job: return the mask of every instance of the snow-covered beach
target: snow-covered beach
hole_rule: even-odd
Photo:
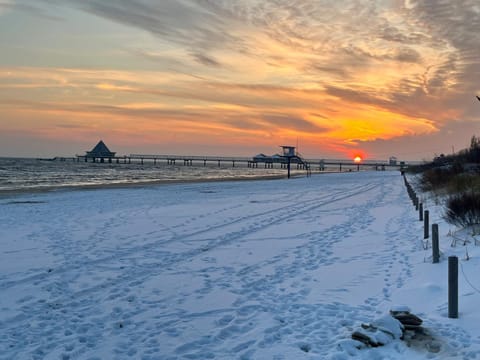
[[[430,251],[423,248],[423,226],[409,199],[400,172],[377,171],[317,175],[306,179],[210,182],[124,188],[49,192],[0,198],[0,309],[0,359],[268,359],[472,359],[480,357],[479,296],[480,281],[475,277],[479,263],[480,251],[471,243],[468,248],[470,260],[464,261],[465,246],[450,247],[449,228],[440,217],[440,210],[430,200],[431,221],[440,224],[440,245],[444,255],[440,264],[431,264]],[[394,341],[384,347],[356,350],[341,345],[359,325],[386,314],[394,305],[405,305],[422,318],[431,338],[423,342]],[[447,318],[447,255],[459,255],[462,271],[460,278],[460,318]],[[427,341],[435,341],[435,351],[430,351]]]

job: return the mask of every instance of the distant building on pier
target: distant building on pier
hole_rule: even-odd
[[[111,152],[102,140],[100,140],[96,146],[90,151],[86,151],[86,154],[82,156],[78,156],[76,157],[81,157],[85,159],[85,163],[86,162],[90,159],[95,163],[98,158],[100,162],[104,162],[106,158],[108,160],[107,161],[111,163],[113,158],[115,158],[115,156],[116,152]]]

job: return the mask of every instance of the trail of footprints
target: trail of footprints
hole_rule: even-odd
[[[321,232],[313,231],[302,234],[309,242],[287,254],[278,254],[257,264],[242,268],[216,266],[214,257],[208,257],[208,250],[240,241],[245,237],[269,226],[288,221],[289,217],[307,215],[315,222],[314,216],[321,216],[323,206],[340,204],[342,200],[377,188],[376,184],[369,184],[346,193],[339,193],[306,201],[295,206],[286,206],[256,214],[249,214],[220,221],[208,227],[193,227],[198,219],[190,219],[191,227],[180,224],[159,229],[160,239],[115,251],[113,255],[102,254],[94,259],[73,258],[72,268],[67,266],[40,277],[31,276],[37,286],[50,295],[47,300],[24,298],[19,309],[27,314],[34,308],[39,315],[32,325],[28,319],[16,318],[13,324],[0,323],[0,327],[8,331],[9,336],[0,342],[2,347],[14,348],[21,355],[22,345],[38,336],[44,339],[30,356],[36,360],[55,353],[63,360],[79,358],[97,359],[95,350],[99,343],[110,336],[116,340],[112,347],[117,359],[128,358],[157,359],[159,355],[168,352],[172,359],[196,359],[223,358],[253,359],[261,350],[286,341],[295,343],[300,351],[322,354],[334,345],[324,339],[337,339],[342,329],[347,329],[360,321],[366,321],[380,301],[388,299],[396,288],[401,287],[410,275],[408,254],[398,253],[397,248],[404,248],[404,244],[395,244],[401,237],[395,238],[395,231],[409,229],[393,219],[387,225],[387,234],[391,239],[393,250],[388,254],[370,253],[384,270],[384,286],[381,295],[364,300],[366,305],[353,307],[340,303],[303,304],[308,292],[312,279],[309,272],[340,261],[350,262],[355,258],[333,258],[332,245],[369,228],[375,219],[366,213],[359,222],[358,210],[377,206],[387,195],[389,188],[383,188],[380,194],[355,208],[343,209],[346,220]],[[200,300],[208,296],[217,288],[226,289],[237,297],[232,306],[209,313],[193,314],[176,307],[172,302],[182,303],[185,299],[179,294],[167,299],[160,290],[143,299],[136,296],[135,289],[141,288],[144,281],[161,273],[172,272],[175,264],[184,263],[198,255],[207,266],[199,273],[204,283],[193,293]],[[83,267],[107,266],[110,261],[111,276],[99,280],[95,286],[81,290],[71,288],[68,284],[77,282],[75,272]],[[162,251],[160,246],[178,241],[194,240],[220,228],[226,234],[206,241],[206,248],[190,248],[175,254]],[[197,333],[190,341],[182,341],[182,334],[191,331],[189,324],[195,317],[211,322],[210,331]],[[125,219],[121,217],[106,222],[99,232],[91,234],[93,240],[108,237],[109,229]],[[92,252],[95,247],[90,241],[88,245],[63,245],[63,251],[72,255],[80,251]],[[53,233],[58,238],[57,247],[63,242],[68,243],[68,232]],[[29,338],[20,339],[18,328],[29,326]],[[152,261],[134,263],[137,254],[150,256]],[[261,272],[264,267],[273,268],[273,274],[265,276]],[[172,339],[169,344],[161,344],[157,337]],[[300,281],[285,290],[284,285],[296,279]],[[286,265],[284,261],[285,256],[292,256],[292,262]],[[265,318],[274,320],[264,329]],[[142,320],[145,314],[152,314],[149,321]],[[233,224],[237,230],[240,223],[240,230],[228,231]],[[144,234],[147,240],[157,234]],[[274,358],[284,359],[280,351]],[[220,208],[216,213],[220,214],[228,208]],[[212,280],[209,273],[216,274]],[[193,233],[184,231],[193,228]],[[220,352],[230,350],[225,355]]]

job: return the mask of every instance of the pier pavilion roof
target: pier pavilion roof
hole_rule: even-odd
[[[106,158],[115,156],[116,152],[111,152],[102,140],[100,140],[98,144],[90,151],[87,151],[86,154],[87,157],[102,157]]]

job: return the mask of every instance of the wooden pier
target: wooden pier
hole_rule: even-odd
[[[147,162],[157,166],[157,163],[166,163],[166,165],[201,166],[205,167],[209,164],[213,164],[219,167],[226,163],[230,166],[234,167],[239,166],[246,166],[250,168],[258,168],[259,164],[267,169],[278,167],[290,170],[291,166],[296,166],[297,170],[307,170],[308,176],[312,170],[325,171],[360,171],[360,168],[368,168],[377,170],[387,170],[385,168],[402,169],[407,165],[403,162],[397,163],[396,158],[392,157],[389,161],[385,161],[369,160],[358,162],[352,160],[338,159],[305,159],[291,146],[281,146],[283,150],[283,155],[278,155],[268,156],[261,154],[251,157],[200,156],[196,155],[163,155],[141,154],[133,154],[121,156],[117,156],[115,152],[111,152],[101,139],[96,146],[90,151],[86,151],[84,155],[75,155],[74,161],[80,162],[105,163],[130,164],[134,163],[143,165]]]
[[[164,155],[142,154],[129,154],[131,155],[104,157],[88,157],[84,155],[76,155],[76,161],[125,164],[145,164],[149,163],[154,165],[161,164],[181,166],[201,166],[214,165],[219,167],[226,165],[231,167],[242,166],[246,166],[250,168],[255,168],[262,167],[267,169],[272,168],[287,168],[287,159],[267,157],[264,159],[260,159],[253,157],[236,157],[214,156],[182,155]],[[308,167],[313,170],[322,171],[359,171],[362,169],[369,169],[379,171],[389,169],[399,169],[408,165],[404,163],[399,164],[397,163],[393,164],[383,160],[365,160],[360,162],[356,162],[346,159],[303,159],[300,161],[292,158],[292,166],[303,170]]]
[[[151,163],[155,165],[158,163],[165,163],[169,165],[197,166],[201,165],[206,166],[213,163],[219,167],[226,163],[233,167],[242,164],[252,168],[258,168],[259,163],[264,165],[265,168],[273,168],[274,164],[278,164],[282,169],[286,163],[286,161],[261,160],[262,161],[255,160],[251,157],[233,157],[211,156],[196,156],[174,155],[160,155],[138,154],[129,154],[131,155],[107,157],[96,157],[80,155],[75,156],[77,161],[105,163],[121,163],[125,164],[140,163],[140,164]]]

